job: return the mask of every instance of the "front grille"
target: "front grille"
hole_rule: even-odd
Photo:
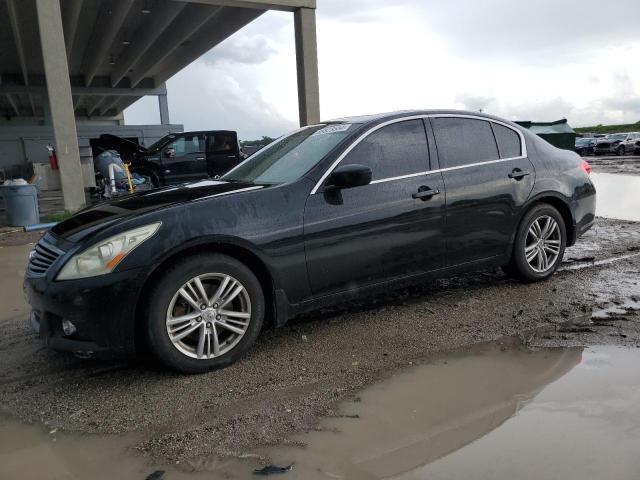
[[[33,276],[41,276],[45,275],[50,267],[60,256],[63,252],[47,242],[42,238],[36,245],[30,258],[28,266],[28,272]]]

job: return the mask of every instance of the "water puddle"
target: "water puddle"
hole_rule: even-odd
[[[126,450],[134,439],[114,436],[80,435],[65,434],[39,426],[24,425],[16,421],[0,417],[0,479],[43,480],[144,480],[157,469],[148,465],[145,459],[133,456]],[[206,477],[184,473],[172,468],[158,467],[167,471],[166,480],[173,480],[211,478],[211,474]]]
[[[592,173],[591,178],[597,190],[597,196],[596,215],[603,217],[634,221],[640,221],[640,176],[605,173]]]
[[[244,460],[199,459],[197,472],[191,473],[168,467],[164,479],[254,479],[253,470],[266,466],[259,458],[268,458],[274,465],[294,467],[276,478],[291,479],[400,479],[405,480],[466,478],[500,480],[553,478],[572,479],[597,478],[637,480],[640,474],[638,449],[640,434],[640,350],[615,347],[527,349],[513,341],[481,345],[468,351],[444,355],[414,366],[362,391],[356,398],[340,405],[337,416],[322,419],[319,430],[294,436],[290,447],[276,447],[247,452]],[[0,419],[0,478],[41,479],[144,479],[156,469],[126,451],[131,438],[65,435]],[[624,305],[621,310],[636,307]]]
[[[640,434],[640,368],[640,350],[611,347],[527,350],[523,348],[502,348],[494,345],[473,353],[444,357],[437,361],[412,368],[362,392],[357,401],[345,404],[341,411],[344,417],[322,420],[322,430],[294,438],[307,444],[306,448],[277,448],[259,452],[280,465],[295,464],[287,479],[465,479],[581,478],[637,479],[640,474],[640,459],[637,454]]]

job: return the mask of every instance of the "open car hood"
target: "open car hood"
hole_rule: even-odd
[[[110,134],[104,134],[99,137],[105,144],[109,144],[109,149],[115,150],[123,156],[126,157],[137,154],[142,153],[147,153],[148,149],[145,147],[129,140]]]

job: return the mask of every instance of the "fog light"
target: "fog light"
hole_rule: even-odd
[[[76,331],[76,328],[74,324],[68,320],[63,320],[62,323],[62,329],[65,336],[69,336],[73,335]]]

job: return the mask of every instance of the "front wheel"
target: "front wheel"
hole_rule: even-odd
[[[265,308],[264,296],[260,283],[248,267],[234,258],[217,254],[191,256],[169,268],[151,290],[144,313],[145,336],[151,351],[160,362],[172,369],[184,373],[199,373],[226,366],[238,360],[254,343],[262,327]]]
[[[516,234],[511,261],[503,269],[510,275],[522,281],[531,282],[546,280],[556,271],[562,260],[566,244],[566,229],[564,221],[557,209],[548,204],[539,204],[530,210],[524,217]]]
[[[626,152],[624,146],[619,146],[617,150],[617,155],[620,156],[624,156]]]

